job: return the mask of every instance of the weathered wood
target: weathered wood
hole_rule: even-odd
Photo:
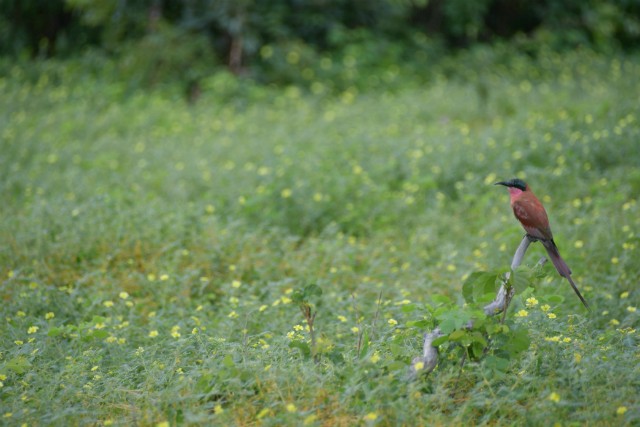
[[[537,239],[525,234],[513,257],[511,265],[511,272],[506,273],[501,286],[495,298],[491,303],[484,307],[484,311],[487,316],[492,316],[500,313],[507,309],[510,301],[515,291],[513,287],[508,290],[506,285],[512,272],[520,265],[528,248]],[[421,375],[431,372],[437,365],[439,356],[437,347],[433,346],[433,341],[439,337],[443,336],[438,326],[432,331],[424,334],[423,349],[422,355],[414,358],[410,368],[410,377],[414,379]],[[542,257],[538,264],[545,264],[546,258]],[[468,330],[474,326],[471,321],[467,326]]]
[[[513,287],[510,291],[508,296],[505,284],[508,280],[510,278],[511,272],[507,272],[502,285],[497,294],[496,299],[486,306],[484,307],[484,311],[487,316],[491,316],[502,312],[515,293]],[[511,265],[511,271],[515,270],[520,265],[529,246],[534,241],[527,235],[525,234],[513,257]]]

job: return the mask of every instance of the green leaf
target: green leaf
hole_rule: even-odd
[[[482,295],[477,296],[475,302],[479,304],[485,305],[495,300],[497,292],[491,292],[493,293],[489,293]]]
[[[303,288],[299,288],[294,291],[292,295],[292,301],[298,303],[298,304],[303,303],[309,302],[311,298],[315,298],[321,296],[323,292],[321,288],[314,284],[309,284]]]
[[[443,333],[448,334],[455,330],[459,327],[457,322],[452,318],[448,318],[444,320],[438,325]]]
[[[430,326],[432,322],[427,320],[422,319],[424,320],[411,321],[407,321],[406,324],[407,327],[413,327],[418,328],[425,329]]]
[[[292,301],[298,304],[303,303],[301,302],[305,301],[305,295],[303,290],[301,289],[296,289],[292,294],[292,298],[291,296]]]
[[[469,347],[469,354],[472,358],[477,359],[481,358],[484,353],[485,347],[486,349],[486,344],[483,345],[482,343],[474,341]]]
[[[320,297],[323,293],[322,289],[318,286],[314,284],[309,284],[311,285],[307,285],[304,289],[305,296],[308,298],[313,297]]]
[[[432,295],[432,300],[436,303],[443,304],[447,304],[451,303],[451,299],[448,296],[439,294]]]
[[[520,294],[532,284],[529,273],[531,271],[525,267],[520,267],[511,274],[510,280],[511,284],[515,290],[516,294]]]
[[[433,311],[433,316],[437,319],[445,313],[446,313],[451,310],[451,307],[449,306],[440,306]]]
[[[483,347],[483,348],[487,346],[487,342],[485,338],[481,333],[476,331],[471,334],[470,335],[471,339],[473,343],[476,343]]]
[[[432,343],[432,346],[436,347],[444,343],[449,341],[449,336],[447,335],[445,335],[435,339]]]
[[[440,321],[439,326],[443,334],[449,334],[455,330],[460,329],[467,324],[470,319],[471,321],[471,313],[461,309],[454,308],[440,314],[437,318]]]
[[[497,290],[496,280],[497,274],[493,272],[479,272],[473,272],[465,281],[462,288],[464,298],[467,303],[471,303],[486,300],[486,295],[489,295],[489,301],[494,298]]]
[[[458,329],[449,334],[449,339],[452,341],[460,341],[467,336],[467,332],[464,330],[460,330]]]
[[[487,322],[487,318],[482,316],[485,314],[482,312],[474,315],[473,328],[474,331],[485,330],[485,325]]]

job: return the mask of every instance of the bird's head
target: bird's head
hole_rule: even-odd
[[[498,182],[493,185],[502,185],[508,188],[512,204],[523,192],[530,191],[529,187],[523,180],[516,178],[510,180]]]
[[[529,189],[527,184],[523,180],[516,178],[506,181],[497,182],[493,185],[502,185],[507,187],[511,189],[511,188],[519,190],[524,192],[528,190]]]

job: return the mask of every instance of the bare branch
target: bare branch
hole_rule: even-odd
[[[513,257],[511,265],[511,272],[506,272],[502,285],[499,290],[494,301],[484,307],[484,311],[487,316],[492,316],[504,311],[508,305],[515,292],[514,288],[510,287],[508,291],[506,286],[511,274],[521,263],[528,248],[537,239],[525,234]],[[437,326],[433,331],[424,334],[423,352],[422,356],[415,357],[412,362],[410,369],[410,376],[413,380],[419,375],[431,372],[436,366],[438,362],[438,349],[433,344],[434,340],[443,335]],[[542,257],[538,264],[542,265],[546,262],[546,258]],[[471,329],[474,325],[470,321],[466,328]]]
[[[437,327],[431,332],[424,334],[423,352],[422,356],[418,356],[413,359],[410,369],[410,376],[412,379],[422,374],[431,372],[437,364],[438,360],[438,349],[432,344],[434,340],[442,336],[441,329]]]

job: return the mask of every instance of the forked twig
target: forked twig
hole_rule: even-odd
[[[506,313],[509,304],[515,293],[515,289],[509,284],[509,280],[513,271],[520,265],[530,244],[537,240],[525,234],[513,257],[511,265],[511,271],[506,273],[501,286],[494,301],[485,306],[483,310],[487,316],[492,316],[501,313]],[[414,358],[410,368],[410,377],[415,378],[420,375],[431,372],[436,366],[438,362],[438,348],[432,345],[435,340],[443,335],[440,328],[436,327],[433,331],[424,334],[423,349],[423,354]],[[538,262],[542,265],[547,261],[544,257]],[[471,329],[474,325],[470,321],[466,328]]]

